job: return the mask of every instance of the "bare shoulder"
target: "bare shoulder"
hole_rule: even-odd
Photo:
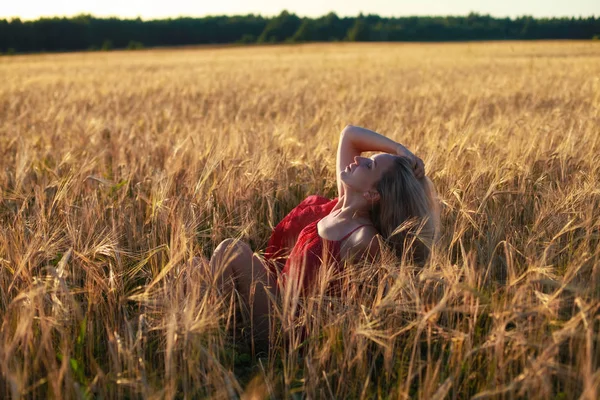
[[[353,240],[355,246],[358,246],[362,244],[368,246],[371,241],[379,234],[375,227],[371,225],[365,225],[356,230],[351,237]]]
[[[348,249],[348,254],[353,253],[355,257],[362,258],[369,257],[373,259],[379,254],[379,232],[371,225],[365,225],[354,232],[348,239],[346,244]]]

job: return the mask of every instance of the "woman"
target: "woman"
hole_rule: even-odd
[[[342,131],[337,152],[336,170],[338,198],[331,200],[317,196],[310,196],[287,215],[277,226],[271,237],[264,259],[254,254],[246,243],[229,239],[220,243],[210,261],[211,270],[220,277],[225,291],[236,289],[250,309],[254,336],[267,332],[270,295],[291,284],[305,292],[311,289],[320,270],[329,266],[340,269],[346,261],[374,260],[380,252],[380,237],[402,257],[410,256],[415,262],[424,262],[428,255],[428,248],[436,233],[438,214],[431,182],[425,177],[423,161],[402,145],[371,130],[349,125]],[[361,157],[361,152],[378,151],[382,153],[369,158]]]

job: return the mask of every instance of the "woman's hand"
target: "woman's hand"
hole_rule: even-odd
[[[423,178],[425,175],[425,168],[423,160],[418,157],[414,155],[413,154],[414,159],[413,166],[413,171],[415,175],[416,178],[419,179]]]
[[[413,171],[417,179],[422,179],[425,175],[425,168],[423,160],[418,157],[411,152],[405,147],[401,145],[398,145],[396,152],[397,155],[405,157],[409,159],[413,168]]]

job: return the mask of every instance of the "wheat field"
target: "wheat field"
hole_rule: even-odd
[[[156,398],[517,399],[597,399],[600,383],[600,44],[592,42],[486,42],[447,44],[338,44],[172,49],[0,57],[0,396],[11,398]],[[359,125],[384,133],[422,157],[442,203],[442,236],[423,270],[386,255],[375,265],[348,265],[344,271],[344,291],[339,298],[321,292],[293,303],[275,299],[274,338],[268,353],[255,350],[248,338],[238,297],[221,292],[211,276],[191,262],[197,256],[209,257],[219,242],[229,237],[245,240],[260,254],[277,222],[308,194],[335,196],[335,148],[345,124]]]

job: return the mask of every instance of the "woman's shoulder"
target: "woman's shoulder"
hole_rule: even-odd
[[[379,241],[379,233],[373,225],[369,224],[365,224],[356,229],[351,236],[346,239],[344,246],[348,255],[352,254],[355,258],[364,258],[368,256],[373,259],[378,255],[380,250]]]
[[[379,233],[375,227],[371,224],[365,224],[358,227],[350,237],[349,239],[354,239],[354,245],[368,245]]]

